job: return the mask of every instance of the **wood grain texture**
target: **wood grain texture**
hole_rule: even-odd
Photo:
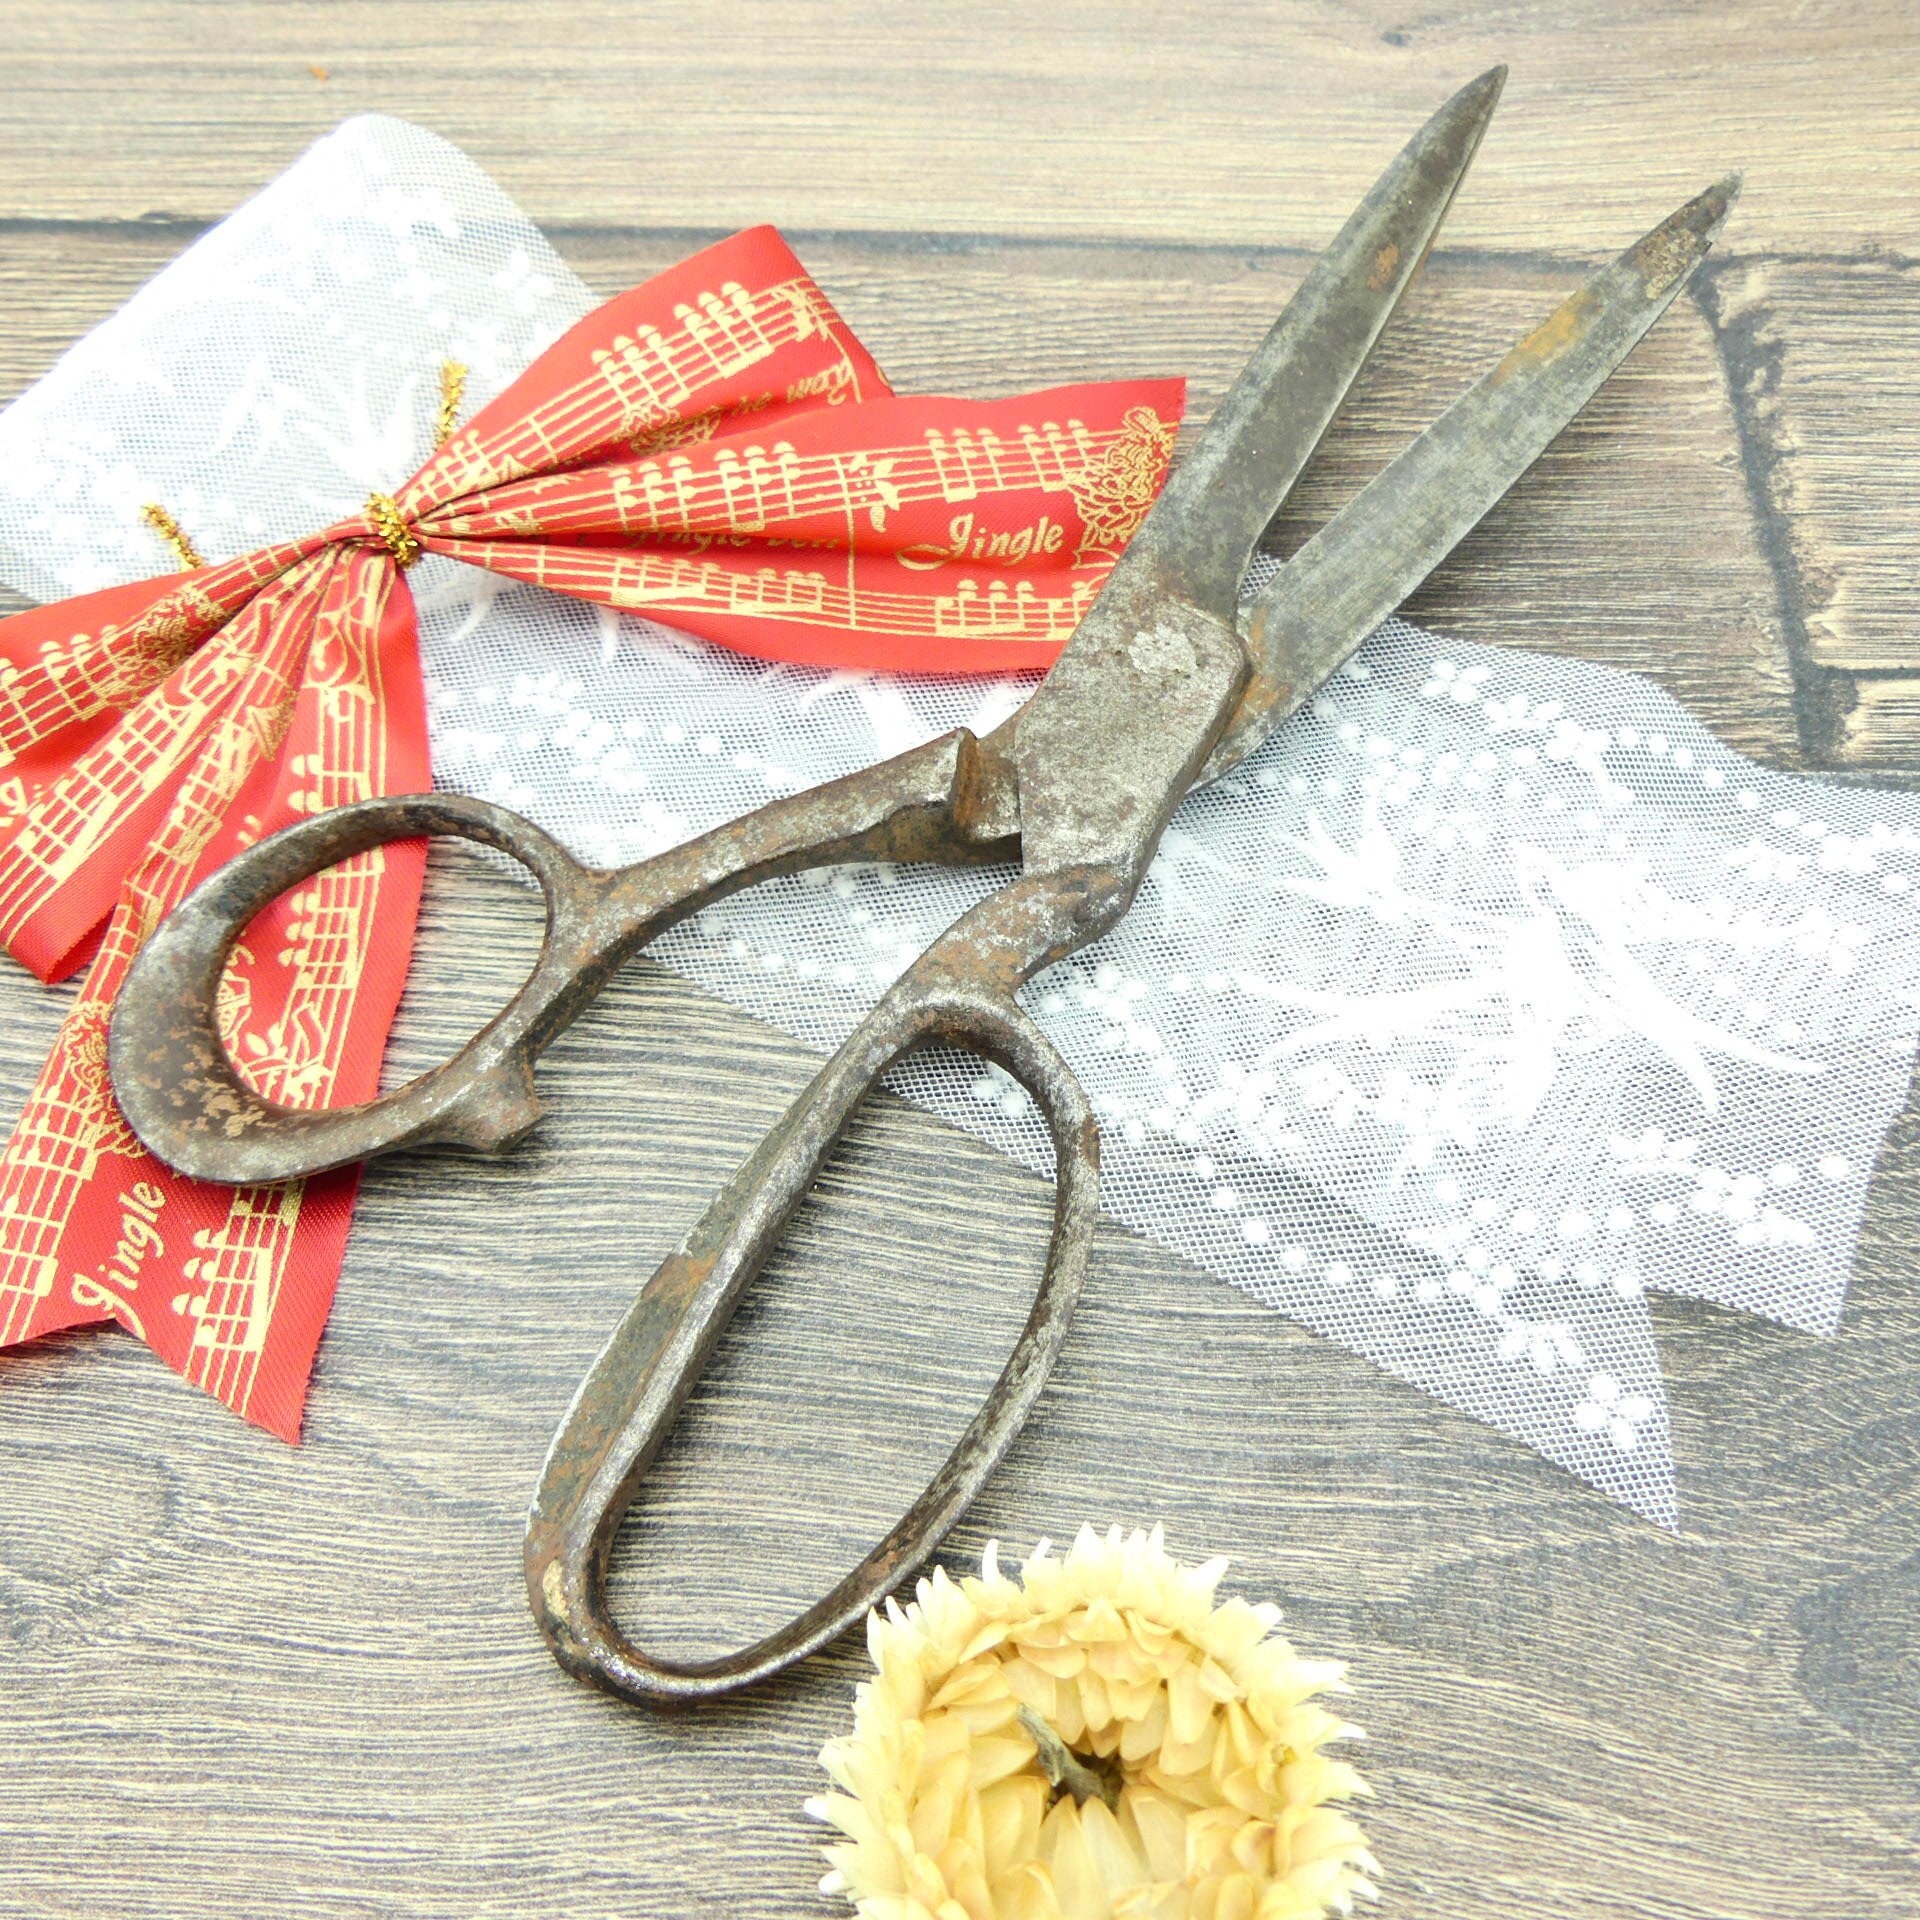
[[[383,0],[63,0],[8,7],[9,109],[0,142],[0,216],[89,220],[151,213],[216,218],[300,145],[351,111],[379,109],[425,120],[467,148],[547,226],[734,227],[779,209],[787,227],[1110,238],[1320,244],[1404,136],[1449,90],[1500,60],[1515,76],[1452,226],[1460,243],[1581,252],[1641,231],[1647,213],[1744,164],[1757,190],[1744,219],[1750,244],[1777,251],[1920,253],[1919,21],[1895,0],[1840,6],[1569,0],[1485,8],[1296,0],[1261,6],[1000,0],[933,7],[756,0],[707,7],[583,0],[561,9],[501,0],[397,8]]]
[[[1920,474],[1920,407],[1915,400],[1915,369],[1920,366],[1920,267],[1894,259],[1735,258],[1718,264],[1702,286],[1703,305],[1720,337],[1765,540],[1781,572],[1789,608],[1789,640],[1806,694],[1811,751],[1834,764],[1912,773],[1916,768],[1913,710],[1920,643],[1920,515],[1915,510],[1915,480]]]
[[[1920,766],[1920,715],[1898,644],[1917,606],[1897,516],[1920,489],[1897,343],[1914,328],[1913,27],[1903,9],[1516,8],[952,9],[18,5],[4,9],[14,84],[0,106],[0,391],[12,392],[311,134],[366,103],[419,114],[466,144],[548,221],[588,282],[611,291],[734,221],[778,216],[902,386],[995,392],[1094,375],[1189,370],[1201,416],[1386,147],[1452,80],[1505,53],[1516,84],[1442,254],[1301,500],[1312,519],[1580,271],[1730,156],[1755,158],[1730,257],[1413,608],[1477,639],[1560,648],[1653,672],[1733,744],[1782,766],[1824,756]],[[566,1681],[539,1646],[519,1591],[519,1520],[553,1421],[625,1301],[810,1071],[802,1050],[643,963],[548,1058],[549,1122],[506,1161],[412,1155],[372,1170],[298,1452],[243,1427],[113,1331],[74,1334],[0,1360],[0,1911],[51,1916],[824,1916],[804,1799],[861,1663],[850,1641],[749,1699],[678,1720],[652,1717]],[[1062,1370],[954,1549],[1163,1517],[1179,1549],[1232,1553],[1236,1590],[1280,1599],[1302,1644],[1353,1660],[1394,1920],[1912,1920],[1920,1893],[1920,1111],[1884,1156],[1843,1331],[1822,1343],[1711,1310],[1661,1303],[1686,1519],[1669,1539],[1507,1442],[1117,1230],[1106,1231]],[[979,1145],[885,1098],[871,1108],[736,1325],[626,1535],[619,1600],[662,1646],[737,1642],[819,1592],[888,1525],[954,1439],[1015,1333],[1045,1240],[1044,1188]],[[435,853],[423,951],[390,1070],[443,1054],[507,992],[534,949],[533,901],[477,863]],[[0,974],[0,1100],[18,1106],[67,998]]]

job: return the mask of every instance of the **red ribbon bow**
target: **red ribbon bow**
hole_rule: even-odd
[[[903,670],[981,673],[1050,663],[1162,484],[1184,395],[1180,381],[1076,386],[994,403],[899,396],[772,228],[725,241],[589,314],[395,491],[327,530],[225,563],[76,598],[0,621],[0,941],[45,981],[93,961],[0,1165],[0,1345],[92,1320],[118,1319],[178,1370],[256,1422],[292,1440],[344,1250],[358,1172],[239,1190],[182,1180],[147,1155],[125,1126],[107,1086],[104,1034],[112,1001],[143,939],[193,883],[249,843],[314,810],[432,784],[413,608],[404,572],[428,552],[661,621],[760,657]],[[369,1099],[406,970],[424,867],[423,849],[404,844],[347,860],[260,915],[235,953],[222,1003],[228,1048],[263,1093],[298,1106]]]

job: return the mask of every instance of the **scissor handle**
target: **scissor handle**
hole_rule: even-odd
[[[191,892],[142,949],[116,1003],[108,1044],[114,1091],[134,1132],[163,1162],[192,1177],[240,1185],[298,1178],[405,1147],[437,1142],[495,1151],[522,1139],[540,1117],[533,1064],[633,951],[699,907],[764,877],[848,859],[980,858],[996,852],[955,835],[956,810],[971,778],[978,742],[961,730],[845,778],[772,802],[687,844],[626,869],[587,868],[529,820],[482,800],[440,793],[368,800],[302,821],[242,852]],[[454,1057],[381,1098],[347,1107],[307,1111],[265,1099],[241,1078],[226,1050],[216,1019],[220,981],[233,946],[255,915],[281,894],[341,860],[379,846],[422,836],[454,836],[502,850],[528,868],[543,889],[547,926],[539,958],[522,988]]]
[[[719,1194],[679,1248],[662,1263],[595,1361],[554,1438],[529,1515],[524,1563],[534,1616],[557,1660],[575,1675],[637,1700],[663,1705],[712,1698],[758,1681],[798,1661],[853,1624],[926,1561],[1001,1458],[1030,1411],[1058,1353],[1085,1277],[1098,1209],[1098,1135],[1090,1104],[1062,1058],[1010,996],[1010,981],[981,979],[969,943],[1020,889],[1018,883],[967,915],[891,989]],[[944,1466],[889,1534],[830,1592],[780,1630],[724,1658],[677,1662],[646,1655],[612,1620],[607,1607],[606,1573],[621,1520],[744,1292],[771,1252],[861,1100],[890,1065],[919,1046],[956,1043],[1002,1066],[1028,1090],[1048,1119],[1057,1164],[1055,1217],[1047,1261],[1031,1314],[999,1378]]]

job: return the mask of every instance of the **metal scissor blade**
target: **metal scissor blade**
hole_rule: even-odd
[[[1226,772],[1266,739],[1428,575],[1504,495],[1594,394],[1666,309],[1717,238],[1740,188],[1734,174],[1685,204],[1577,291],[1393,461],[1287,563],[1242,612],[1241,627],[1255,668],[1233,719],[1202,771],[1202,783]]]
[[[1482,138],[1507,72],[1499,65],[1464,87],[1435,113],[1379,178],[1258,347],[1189,456],[1178,467],[1127,556],[1135,566],[1151,564],[1163,582],[1201,606],[1230,617],[1253,550],[1318,444],[1420,265]]]

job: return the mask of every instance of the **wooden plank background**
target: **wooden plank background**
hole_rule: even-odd
[[[1612,387],[1411,609],[1443,629],[1638,666],[1763,761],[1895,780],[1920,771],[1920,27],[1899,0],[1837,8],[1563,0],[1506,7],[977,5],[290,4],[8,0],[0,9],[0,392],[14,393],[200,230],[346,113],[377,107],[454,137],[518,196],[592,285],[611,291],[733,225],[777,219],[901,385],[994,392],[1080,377],[1188,370],[1202,416],[1311,257],[1403,134],[1456,83],[1503,57],[1514,78],[1441,251],[1300,504],[1311,519],[1590,263],[1731,164],[1749,183],[1718,260]],[[542,1134],[498,1164],[411,1156],[372,1171],[299,1451],[243,1427],[114,1333],[74,1334],[0,1361],[0,1910],[52,1916],[827,1915],[800,1804],[861,1662],[851,1642],[736,1704],[662,1720],[566,1681],[539,1646],[518,1587],[519,1518],[553,1420],[624,1301],[810,1071],[804,1051],[643,964],[549,1058]],[[1920,1905],[1920,1127],[1910,1113],[1883,1157],[1843,1331],[1821,1343],[1709,1309],[1658,1303],[1682,1473],[1684,1532],[1663,1536],[1533,1457],[1115,1229],[1043,1408],[954,1546],[1163,1517],[1180,1549],[1233,1554],[1238,1589],[1280,1599],[1302,1644],[1354,1661],[1390,1915],[1423,1920],[1897,1920]],[[663,1646],[717,1646],[784,1618],[877,1537],[947,1449],[1013,1336],[1045,1236],[1045,1192],[985,1149],[884,1099],[868,1114],[741,1318],[627,1533],[621,1599]],[[398,1063],[433,1058],[496,1005],[533,949],[528,900],[456,856],[434,863],[421,984],[406,1004]],[[0,980],[0,1090],[17,1106],[65,1004],[10,969]]]

